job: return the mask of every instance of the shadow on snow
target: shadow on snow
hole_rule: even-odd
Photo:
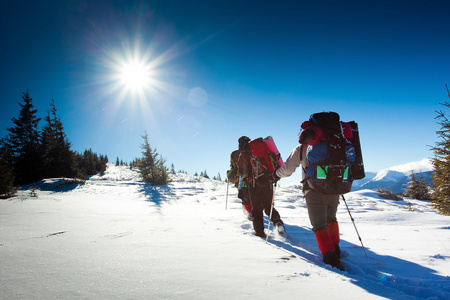
[[[61,192],[67,192],[73,190],[79,186],[84,184],[84,181],[75,179],[57,178],[52,178],[48,179],[44,179],[38,182],[21,186],[19,190],[32,190],[34,189],[42,191]]]
[[[393,292],[397,292],[403,294],[401,297],[429,298],[434,297],[438,299],[450,299],[450,278],[436,274],[436,271],[409,261],[396,257],[378,254],[366,248],[368,257],[363,259],[359,256],[347,258],[348,254],[344,249],[356,248],[360,248],[363,253],[362,247],[341,239],[340,245],[343,251],[342,256],[342,261],[345,269],[344,273],[326,265],[322,261],[322,257],[316,243],[314,235],[310,228],[285,224],[286,230],[289,233],[285,239],[269,239],[269,243],[282,250],[296,257],[317,265],[322,265],[351,279],[351,282],[360,287],[373,294],[388,298],[392,297]],[[398,269],[407,271],[414,278],[408,278],[401,274],[400,275],[383,273],[383,266],[398,266]]]
[[[163,202],[167,202],[170,198],[173,198],[175,194],[173,190],[170,186],[166,185],[153,185],[150,183],[143,183],[139,191],[140,192],[144,193],[146,198],[146,201],[154,203],[158,208],[160,208]]]

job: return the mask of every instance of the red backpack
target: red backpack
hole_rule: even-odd
[[[253,171],[253,175],[252,177],[256,180],[264,176],[268,178],[273,172],[283,165],[283,161],[279,152],[271,136],[264,138],[264,139],[260,137],[249,142],[249,147],[251,151],[251,162]]]

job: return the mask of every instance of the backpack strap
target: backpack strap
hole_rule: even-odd
[[[302,161],[303,157],[303,150],[304,144],[301,144],[300,149],[300,163]]]
[[[305,144],[301,144],[300,149],[300,161],[302,169],[303,174],[306,174],[306,169],[303,165],[302,162],[304,158],[303,155],[304,150],[307,145]],[[301,182],[303,186],[302,191],[303,189],[303,193],[304,192],[311,189],[308,184],[306,179],[306,175],[305,178],[302,179]],[[306,160],[306,157],[305,158]]]

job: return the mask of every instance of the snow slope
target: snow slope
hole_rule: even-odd
[[[62,179],[49,179],[39,183],[38,197],[31,197],[30,187],[20,190],[15,198],[0,201],[0,299],[284,299],[450,299],[450,218],[437,214],[426,202],[408,199],[404,201],[382,200],[371,190],[363,190],[347,194],[346,199],[367,252],[366,257],[344,204],[339,207],[338,217],[341,228],[341,243],[346,271],[342,272],[323,264],[310,226],[304,201],[299,190],[284,188],[276,189],[276,205],[286,225],[288,236],[284,238],[272,236],[268,242],[253,235],[252,225],[244,215],[234,187],[230,186],[226,203],[227,183],[179,173],[173,176],[173,182],[165,186],[153,186],[140,182],[135,172],[124,167],[116,167],[110,164],[105,176],[93,176],[83,185],[61,185]]]

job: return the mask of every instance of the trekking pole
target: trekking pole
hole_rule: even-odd
[[[351,220],[353,224],[355,229],[360,242],[365,253],[366,257],[368,257],[367,253],[364,246],[361,238],[358,231],[353,218],[351,214],[348,206],[346,201],[344,197],[344,195],[341,195],[343,200],[345,204]]]
[[[229,185],[229,181],[227,178],[227,187],[226,200],[226,204],[225,209],[227,210],[228,196]]]
[[[266,244],[268,241],[268,237],[270,232],[270,228],[271,220],[274,204],[274,200],[276,188],[276,182],[274,186],[273,193],[271,207],[269,219],[268,228],[266,238]]]

